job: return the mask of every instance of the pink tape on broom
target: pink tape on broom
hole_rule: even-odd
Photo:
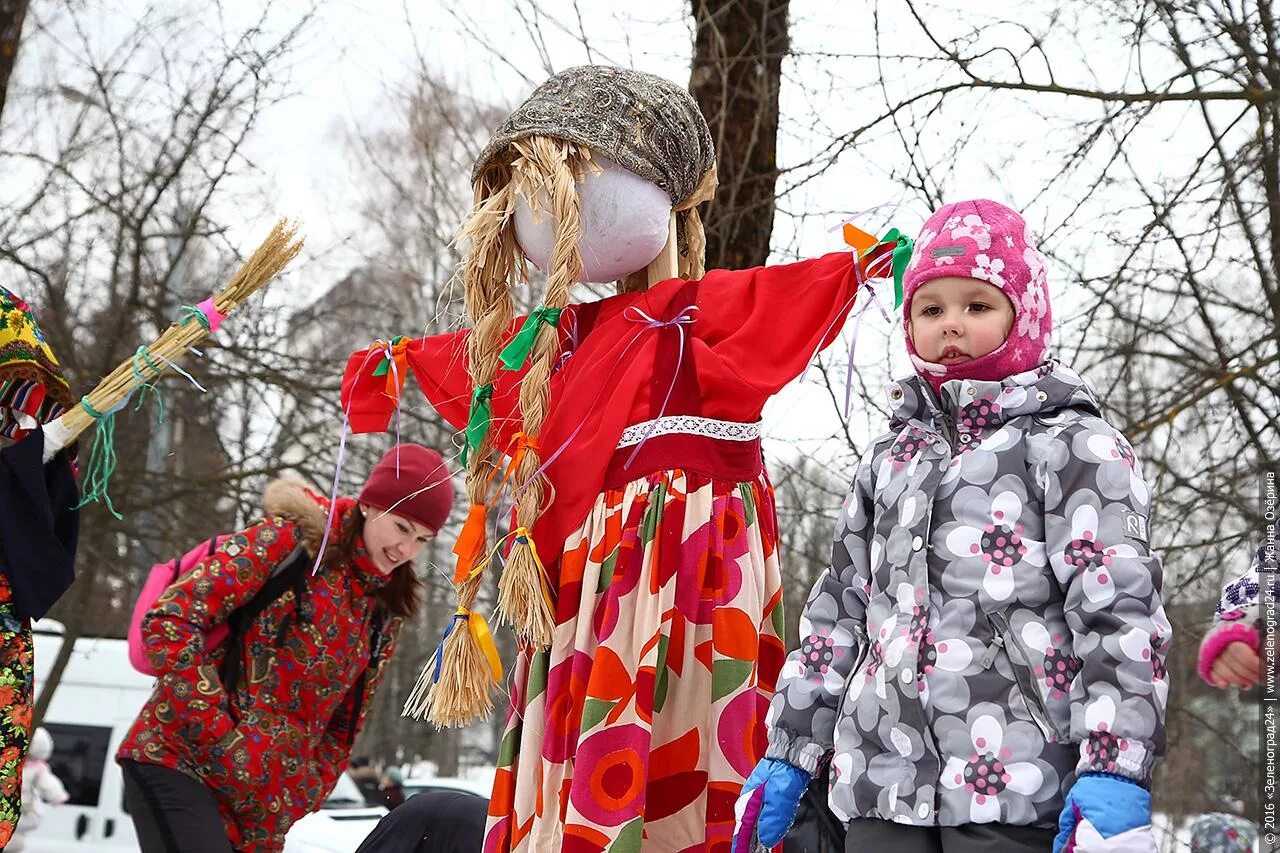
[[[757,823],[764,801],[764,786],[762,785],[751,792],[743,813],[739,826],[738,833],[734,841],[732,853],[752,853],[755,847]]]
[[[196,305],[203,315],[208,319],[210,332],[216,332],[227,316],[221,312],[216,308],[214,298],[210,297]]]

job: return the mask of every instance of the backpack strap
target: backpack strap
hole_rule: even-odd
[[[304,547],[300,544],[273,568],[266,582],[248,602],[233,611],[226,620],[229,632],[225,642],[227,649],[220,671],[221,680],[229,696],[235,695],[242,669],[243,645],[244,636],[257,617],[286,592],[292,590],[295,594],[295,609],[282,620],[276,639],[276,646],[281,643],[294,615],[302,606],[302,593],[306,585],[308,568],[310,561]]]
[[[376,604],[370,623],[369,657],[357,680],[355,687],[356,697],[348,728],[348,739],[354,743],[361,714],[363,710],[365,687],[367,683],[370,669],[375,666],[381,653],[385,639],[383,629],[387,620],[387,611],[381,604]]]

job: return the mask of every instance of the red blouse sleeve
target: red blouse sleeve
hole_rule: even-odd
[[[794,263],[743,270],[710,270],[699,284],[699,315],[694,324],[695,334],[749,387],[759,392],[761,405],[799,375],[817,354],[836,340],[854,303],[859,284],[852,252],[844,251]],[[865,268],[871,259],[864,259],[859,262]]]
[[[436,411],[456,430],[464,429],[468,421],[472,391],[467,352],[469,329],[415,339],[409,342],[405,352],[407,363],[421,390]],[[342,383],[341,401],[354,434],[386,431],[396,407],[396,399],[387,392],[387,376],[374,374],[383,358],[380,352],[367,349],[354,352],[349,358]],[[491,403],[494,423],[498,424],[501,436],[515,420],[518,409],[518,388],[525,371],[499,369]],[[525,318],[519,316],[513,323],[508,337],[513,335]]]
[[[700,282],[698,302],[701,310],[693,326],[697,337],[751,388],[759,392],[761,404],[801,373],[814,356],[837,338],[854,302],[859,280],[854,271],[852,252],[846,251],[796,263],[737,271],[710,270]]]

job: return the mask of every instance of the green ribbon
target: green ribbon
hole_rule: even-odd
[[[465,431],[466,442],[461,455],[462,465],[466,465],[470,453],[477,451],[488,432],[492,415],[491,402],[493,391],[492,383],[476,387],[473,391],[468,421]]]
[[[392,361],[391,354],[387,353],[372,374],[374,376],[384,376],[388,374]],[[393,339],[390,343],[391,347],[398,345],[403,340],[405,336],[401,335]]]
[[[532,350],[538,334],[543,324],[553,327],[558,325],[562,309],[542,306],[534,310],[526,319],[521,329],[500,353],[500,360],[506,369],[516,370],[523,366]]]
[[[903,234],[896,228],[891,228],[875,245],[862,254],[864,258],[870,255],[880,247],[891,244],[895,247],[891,251],[891,267],[895,288],[895,296],[894,309],[901,308],[904,298],[903,277],[912,257],[914,245],[912,239]]]
[[[208,317],[200,308],[190,305],[182,305],[180,308],[180,314],[179,323],[184,324],[190,321],[194,320],[207,332],[211,331],[211,323]]]
[[[114,409],[104,413],[96,411],[90,404],[87,397],[80,399],[80,405],[96,422],[95,435],[89,459],[86,465],[83,478],[83,495],[81,501],[74,508],[79,509],[92,502],[102,502],[118,521],[124,517],[115,510],[108,493],[109,481],[117,466],[118,461],[114,446]]]
[[[157,418],[157,423],[163,423],[165,410],[164,400],[157,384],[160,375],[164,369],[151,360],[147,347],[144,345],[138,347],[134,354],[132,369],[136,386],[142,391],[134,410],[139,412],[145,403],[147,393],[150,392],[156,400],[158,413]],[[145,381],[139,366],[140,361],[153,371],[153,380]]]

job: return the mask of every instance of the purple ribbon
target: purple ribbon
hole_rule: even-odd
[[[614,374],[625,363],[627,354],[648,330],[678,323],[677,327],[681,334],[681,347],[683,351],[683,324],[692,321],[692,315],[682,322],[678,319],[698,309],[697,305],[688,305],[668,321],[656,321],[636,309],[644,319],[632,321],[647,323],[643,327],[637,330],[620,353],[617,360],[599,387],[590,407],[594,410],[605,391],[611,387]],[[586,425],[586,421],[582,419],[563,443],[539,466],[526,484],[514,492],[512,500],[517,501],[530,484],[550,466],[574,442]],[[626,310],[634,310],[633,305]],[[674,387],[675,376],[671,385]]]
[[[344,412],[342,428],[338,450],[334,477],[331,489],[329,508],[325,518],[325,528],[312,571],[312,576],[318,572],[331,535],[333,514],[340,484],[340,478],[345,459],[345,447],[349,429],[349,418],[350,408],[354,400],[354,393],[352,398]],[[365,358],[360,367],[358,373],[363,371],[377,350],[371,348],[366,354]],[[389,347],[387,352],[388,358],[390,354]],[[392,363],[394,370],[394,359]]]
[[[669,320],[659,321],[634,306],[629,306],[622,315],[631,322],[644,323],[643,330],[673,328],[678,332],[678,345],[677,358],[669,386],[655,417],[650,419],[649,424],[637,445],[628,458],[623,467],[628,469],[665,413],[679,376],[685,347],[685,327],[695,320],[694,314],[699,310],[697,305],[688,305]],[[638,317],[630,315],[633,310]]]

